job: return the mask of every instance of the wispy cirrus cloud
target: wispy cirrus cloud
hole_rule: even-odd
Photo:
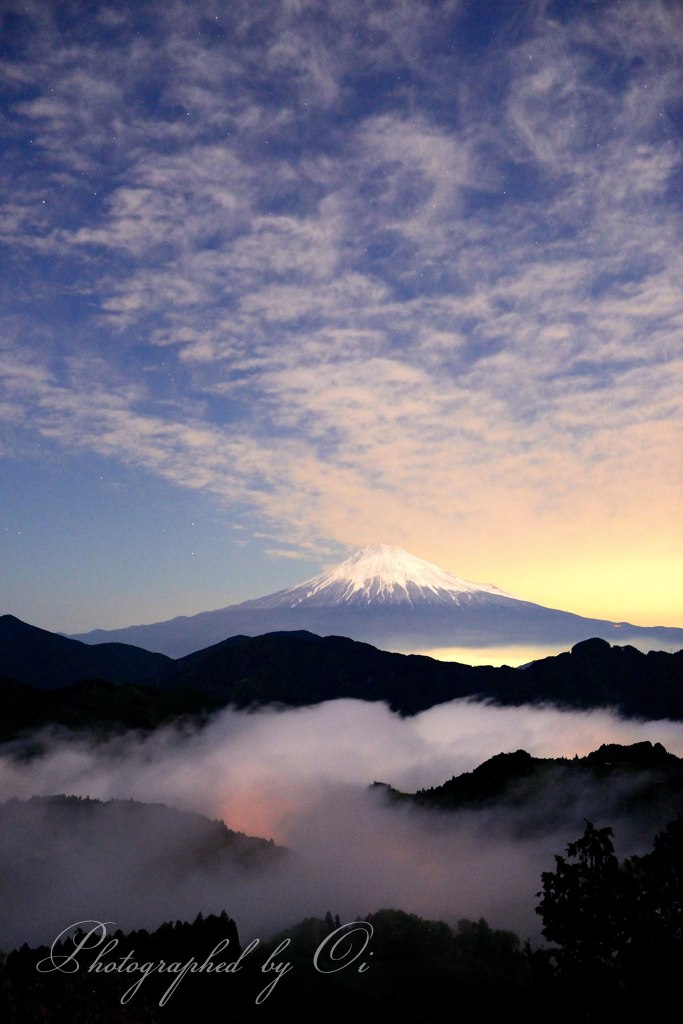
[[[229,11],[207,4],[142,5],[137,13],[99,8],[88,26],[76,25],[77,4],[16,7],[21,42],[2,72],[9,98],[2,123],[11,142],[0,228],[10,265],[7,409],[70,451],[89,448],[238,504],[289,541],[353,544],[388,536],[441,559],[457,548],[473,552],[458,571],[472,574],[511,544],[527,558],[542,543],[574,552],[618,551],[646,534],[675,557],[680,486],[682,347],[680,74],[683,26],[678,8],[665,3],[559,7],[530,4],[486,32],[473,32],[468,4],[336,3],[321,11],[308,4],[233,5]],[[26,266],[34,276],[29,293],[20,284]]]

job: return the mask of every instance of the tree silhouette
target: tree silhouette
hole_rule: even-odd
[[[666,993],[678,999],[680,968],[683,961],[683,820],[680,816],[655,837],[653,851],[643,856],[633,856],[624,863],[631,887],[632,898],[629,903],[627,923],[630,935],[630,944],[624,949],[624,969],[629,990],[634,1000],[645,1007],[651,1000],[652,992],[657,991],[663,1000]]]
[[[605,1002],[621,998],[624,988],[621,969],[624,949],[629,940],[627,921],[630,892],[630,877],[619,866],[611,839],[613,832],[609,827],[597,829],[587,820],[583,836],[566,848],[571,862],[556,854],[556,871],[542,873],[542,899],[536,910],[543,920],[542,934],[557,946],[552,952],[560,979],[568,983],[567,988],[587,1008],[583,1019],[590,1019],[589,1006],[597,1011]]]

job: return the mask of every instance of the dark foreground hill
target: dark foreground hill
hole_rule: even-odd
[[[344,961],[333,964],[323,955],[313,962],[318,948],[340,923],[328,913],[324,919],[310,917],[247,953],[228,914],[200,916],[192,923],[170,921],[153,932],[111,930],[119,947],[102,958],[103,964],[114,964],[134,949],[136,964],[202,963],[220,943],[228,943],[209,963],[237,964],[238,971],[187,972],[163,1006],[158,1003],[178,975],[151,973],[131,999],[121,1006],[121,997],[141,976],[110,971],[88,972],[98,950],[81,953],[82,969],[74,974],[36,972],[35,964],[51,955],[48,946],[12,952],[0,974],[0,1009],[7,1024],[27,1024],[38,1020],[51,1024],[160,1024],[185,1024],[190,1020],[246,1022],[258,1021],[354,1021],[360,1024],[383,1020],[404,1024],[424,1024],[443,1020],[443,1006],[457,1001],[459,1021],[493,1021],[517,1009],[533,1022],[541,992],[535,990],[533,971],[515,933],[490,928],[485,921],[460,921],[455,931],[444,922],[425,920],[402,911],[385,909],[364,918],[373,936],[366,955],[350,963],[362,946],[365,932],[353,935],[344,943],[350,950]],[[55,956],[67,957],[74,949],[72,942],[55,947]],[[270,957],[285,969],[279,977],[274,970],[262,971]]]
[[[541,951],[524,950],[515,933],[491,928],[484,920],[444,923],[385,908],[348,924],[346,939],[334,949],[330,938],[342,923],[337,917],[309,918],[247,951],[227,913],[191,921],[198,905],[234,906],[246,884],[253,898],[273,897],[266,872],[288,854],[273,844],[229,831],[222,822],[156,805],[55,797],[0,804],[0,878],[4,887],[0,942],[8,949],[30,940],[0,965],[0,1016],[10,1024],[134,1024],[141,1021],[174,1024],[194,1019],[253,1021],[260,992],[259,1020],[317,1020],[323,1007],[326,1021],[441,1022],[445,1004],[457,1006],[457,1019],[472,1022],[522,1018],[533,1023],[547,1020],[549,1005],[558,1024],[600,1020],[641,1020],[655,985],[658,996],[677,994],[683,941],[680,928],[683,891],[683,818],[657,823],[654,851],[618,864],[609,837],[612,830],[581,821],[582,840],[568,845],[570,863],[555,857],[555,872],[546,871],[532,888],[546,929],[542,935],[559,945]],[[523,751],[500,755],[438,787],[409,796],[392,792],[393,801],[410,800],[427,808],[465,812],[480,839],[482,822],[498,831],[529,802],[544,816],[544,826],[565,846],[551,820],[566,791],[555,769],[563,770],[586,807],[593,786],[613,795],[617,831],[633,834],[630,822],[643,813],[644,784],[682,793],[683,760],[648,742],[628,746],[604,745],[582,759],[534,759]],[[105,921],[119,948],[83,951],[78,973],[36,972],[36,964],[51,955],[48,946],[34,947],[75,921]],[[237,964],[237,971],[180,974],[184,964],[205,962],[222,942],[212,961]],[[148,977],[128,1004],[120,998],[141,975],[141,963],[175,965]],[[170,922],[153,932],[129,930],[131,918]],[[110,969],[88,971],[99,951]],[[630,793],[640,794],[625,813],[618,808]],[[651,846],[652,828],[637,845],[643,852]],[[158,1003],[175,981],[178,988],[163,1007]],[[60,946],[54,955],[67,956],[74,947]],[[288,968],[279,978],[268,962]]]
[[[86,679],[97,678],[114,683],[135,683],[147,680],[170,664],[171,660],[164,655],[122,643],[108,643],[90,645],[29,625],[11,615],[2,615],[0,619],[0,679],[7,678],[30,684],[42,690],[54,689]]]
[[[617,862],[609,827],[597,829],[587,821],[582,837],[567,846],[568,860],[557,854],[555,871],[542,872],[536,908],[544,923],[543,936],[554,945],[533,949],[512,932],[490,928],[486,921],[460,920],[455,929],[442,920],[427,920],[400,910],[384,909],[342,924],[338,917],[307,918],[267,941],[241,944],[236,924],[227,914],[198,916],[193,923],[168,921],[151,934],[144,930],[125,933],[108,922],[90,932],[90,947],[84,930],[51,947],[23,945],[0,964],[0,1012],[6,1024],[161,1024],[185,1024],[187,1020],[282,1021],[372,1022],[386,1020],[402,1024],[438,1024],[452,1016],[466,1024],[520,1019],[532,1024],[553,1020],[559,1024],[585,1024],[596,1021],[639,1022],[678,1003],[683,942],[680,925],[683,884],[683,819],[677,819],[655,836],[652,852]],[[79,968],[72,972],[48,969],[67,962],[74,954]]]

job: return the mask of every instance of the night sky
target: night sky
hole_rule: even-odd
[[[483,0],[163,0],[104,3],[0,0],[1,178],[0,217],[0,609],[45,628],[73,632],[191,614],[293,585],[368,543],[395,543],[460,575],[554,607],[644,625],[683,625],[682,465],[683,323],[683,6],[678,2]]]

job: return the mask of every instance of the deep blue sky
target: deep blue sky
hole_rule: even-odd
[[[1,2],[0,396],[2,488],[0,609],[49,628],[76,631],[158,619],[219,606],[295,583],[365,543],[393,542],[467,577],[570,610],[647,623],[683,624],[681,512],[683,10],[679,3],[372,0],[104,3]]]

